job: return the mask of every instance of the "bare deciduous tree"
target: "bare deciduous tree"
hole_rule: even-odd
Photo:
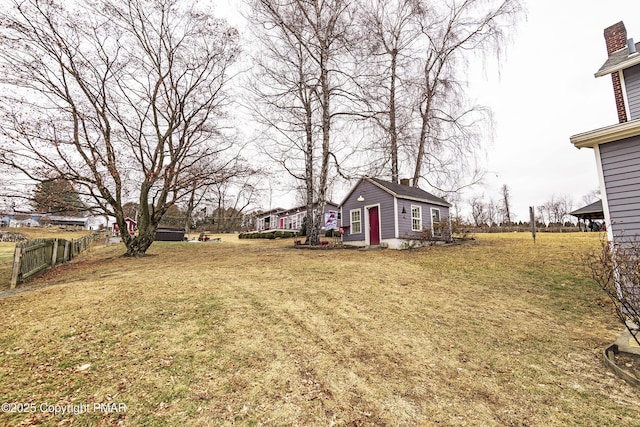
[[[475,227],[481,227],[489,222],[487,205],[485,203],[482,199],[483,198],[475,197],[470,200],[472,220],[473,219]]]
[[[500,208],[498,204],[492,198],[486,203],[487,216],[488,222],[491,227],[498,225],[499,221],[500,213]]]
[[[459,177],[454,177],[456,182],[451,182],[451,171],[473,171],[470,182],[478,181],[477,170],[471,168],[481,141],[478,125],[484,120],[489,110],[478,106],[468,106],[463,92],[465,66],[470,58],[466,55],[492,50],[498,53],[503,44],[506,30],[520,14],[521,6],[519,0],[466,0],[461,2],[445,0],[439,4],[416,2],[421,14],[421,30],[426,44],[421,62],[421,78],[415,80],[418,97],[416,105],[420,118],[420,130],[412,149],[415,162],[412,185],[417,186],[422,177],[433,187],[448,186],[460,186]]]
[[[599,189],[594,189],[583,195],[582,200],[586,205],[590,204],[596,201],[601,198],[601,193]]]
[[[252,168],[245,164],[242,169],[237,171],[228,179],[220,180],[217,184],[213,186],[206,199],[208,203],[214,207],[215,229],[218,232],[225,232],[240,231],[244,216],[248,208],[258,200],[259,196],[259,181],[264,178],[264,174],[260,171]]]
[[[115,216],[129,256],[144,254],[153,241],[158,223],[168,208],[191,190],[192,165],[221,158],[230,144],[221,137],[220,119],[228,100],[224,90],[230,78],[229,71],[238,54],[237,31],[209,13],[179,0],[104,0],[63,3],[33,0],[15,1],[0,14],[2,85],[1,133],[11,142],[0,157],[1,162],[19,170],[35,182],[52,177],[64,179],[84,187],[84,192],[106,213]],[[130,236],[126,231],[123,203],[131,197],[139,198],[138,235]]]
[[[511,199],[509,187],[505,183],[501,188],[501,197],[502,195],[501,201],[502,207],[501,205],[501,210],[503,218],[503,223],[508,226],[512,224],[510,205],[511,207]]]
[[[327,191],[331,161],[338,167],[331,138],[336,114],[334,102],[341,92],[340,84],[342,80],[340,57],[343,52],[351,21],[349,17],[351,1],[343,0],[252,0],[252,21],[256,27],[261,29],[260,43],[262,48],[256,58],[256,70],[253,88],[258,107],[256,111],[261,121],[269,126],[273,133],[267,153],[295,178],[305,183],[307,211],[307,244],[316,245],[320,243],[319,231],[322,223],[322,213],[327,200]]]
[[[371,117],[386,134],[391,180],[396,183],[403,164],[405,173],[413,177],[412,185],[419,186],[421,181],[427,182],[431,187],[450,192],[478,182],[483,175],[476,166],[475,159],[482,144],[483,133],[491,119],[490,109],[469,104],[465,97],[466,66],[472,58],[477,59],[489,52],[499,53],[509,28],[520,16],[522,9],[519,0],[479,0],[424,2],[413,0],[368,0],[363,2],[363,33],[367,34],[369,71],[360,82]]]
[[[537,208],[542,219],[546,218],[549,223],[563,225],[568,218],[569,214],[572,210],[573,202],[569,197],[553,195],[550,200],[549,200]]]
[[[369,116],[382,132],[382,157],[390,161],[391,181],[395,183],[399,182],[400,165],[399,148],[407,130],[410,119],[410,107],[405,100],[409,99],[405,79],[413,61],[413,49],[420,34],[417,26],[415,0],[365,0],[361,9],[360,24],[362,28],[364,47],[361,51],[362,61],[366,66],[359,78],[364,82],[357,86],[362,88],[363,100],[366,107],[365,116]]]
[[[226,195],[231,191],[238,191],[234,205],[235,209],[241,206],[240,213],[256,200],[256,180],[263,175],[261,171],[253,168],[240,155],[232,157],[230,161],[222,163],[201,162],[193,166],[189,172],[190,178],[190,184],[185,199],[182,203],[185,214],[185,229],[188,233],[194,221],[194,215],[200,206],[209,207],[213,209],[221,207],[221,203],[226,206],[229,201]],[[225,195],[221,202],[219,195],[221,190]],[[214,199],[219,200],[212,205]]]

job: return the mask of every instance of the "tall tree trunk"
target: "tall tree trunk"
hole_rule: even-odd
[[[194,208],[195,200],[196,185],[195,182],[190,192],[189,198],[186,209],[185,216],[185,222],[184,226],[185,230],[185,233],[189,233],[191,228],[192,222],[192,217]]]
[[[328,66],[329,46],[325,44],[322,47],[320,58],[320,77],[321,95],[322,117],[322,152],[318,194],[316,212],[313,216],[313,226],[312,234],[308,239],[310,245],[320,245],[320,233],[323,222],[323,214],[326,200],[329,166],[330,151],[331,117],[330,101],[329,74]]]
[[[417,188],[419,185],[419,181],[426,149],[426,142],[428,135],[429,122],[427,118],[423,114],[422,119],[422,123],[419,138],[416,156],[416,161],[414,170],[412,186]]]
[[[300,99],[308,101],[304,102],[305,114],[305,121],[304,125],[305,129],[306,144],[305,155],[305,173],[306,195],[306,217],[305,244],[312,245],[318,240],[314,236],[314,220],[313,216],[314,198],[314,158],[313,153],[314,149],[313,130],[313,115],[311,105],[307,97],[309,95],[304,86],[304,80],[301,72],[299,91],[300,95]]]
[[[392,49],[391,54],[392,58],[391,63],[391,74],[389,108],[389,125],[391,160],[391,179],[393,183],[399,183],[398,148],[398,139],[396,117],[396,87],[397,57],[398,53],[397,49]]]

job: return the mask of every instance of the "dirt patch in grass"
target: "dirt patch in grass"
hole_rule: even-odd
[[[640,355],[637,355],[629,353],[616,353],[614,359],[614,363],[620,368],[626,371],[634,377],[640,381]]]
[[[96,248],[75,264],[42,277],[43,288],[0,300],[0,393],[5,401],[60,404],[124,403],[127,412],[90,412],[74,415],[45,413],[0,413],[0,424],[89,425],[459,425],[635,425],[640,417],[638,392],[603,367],[601,350],[615,340],[620,329],[604,297],[585,275],[581,257],[600,242],[592,233],[539,236],[535,247],[527,235],[479,235],[476,240],[453,246],[437,246],[411,251],[291,251],[292,241],[238,241],[223,237],[223,243],[155,242],[150,251],[155,256],[136,259],[120,258],[123,247]]]

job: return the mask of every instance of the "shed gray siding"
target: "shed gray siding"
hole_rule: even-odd
[[[367,181],[362,180],[360,184],[343,203],[341,209],[341,223],[343,227],[350,227],[350,211],[354,209],[360,209],[362,224],[362,229],[361,233],[353,234],[350,229],[343,237],[343,241],[347,242],[364,241],[366,237],[365,223],[366,207],[379,204],[379,208],[381,235],[381,239],[390,239],[395,237],[394,206],[394,197],[383,190]],[[356,200],[361,194],[366,199],[361,202]]]
[[[612,230],[614,237],[622,236],[626,238],[640,237],[640,136],[600,145],[600,154],[610,216]]]
[[[640,119],[640,64],[623,70],[626,91],[630,115],[630,120]]]
[[[449,208],[444,206],[435,205],[426,203],[409,200],[399,199],[398,204],[399,218],[398,223],[399,238],[419,238],[420,232],[412,230],[412,217],[411,206],[421,206],[422,226],[423,230],[433,228],[431,213],[432,208],[440,210],[440,220],[442,225],[448,220],[449,212]],[[405,207],[406,213],[402,213],[403,206]]]

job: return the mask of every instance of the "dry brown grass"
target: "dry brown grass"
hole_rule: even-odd
[[[47,238],[77,239],[90,233],[92,231],[77,229],[79,230],[61,228],[59,227],[21,227],[19,228],[3,228],[2,230],[19,233],[25,235],[28,239]]]
[[[535,246],[526,234],[479,235],[475,242],[410,251],[295,250],[289,241],[236,241],[234,236],[223,236],[223,243],[154,243],[147,258],[122,259],[123,246],[96,249],[67,266],[48,272],[31,291],[0,299],[0,394],[4,401],[54,404],[107,402],[126,403],[127,413],[90,413],[73,416],[45,414],[0,414],[0,423],[60,425],[330,425],[476,425],[493,426],[636,425],[640,417],[640,400],[635,390],[604,369],[600,353],[621,331],[601,292],[585,277],[580,256],[599,245],[597,234],[540,235]]]

